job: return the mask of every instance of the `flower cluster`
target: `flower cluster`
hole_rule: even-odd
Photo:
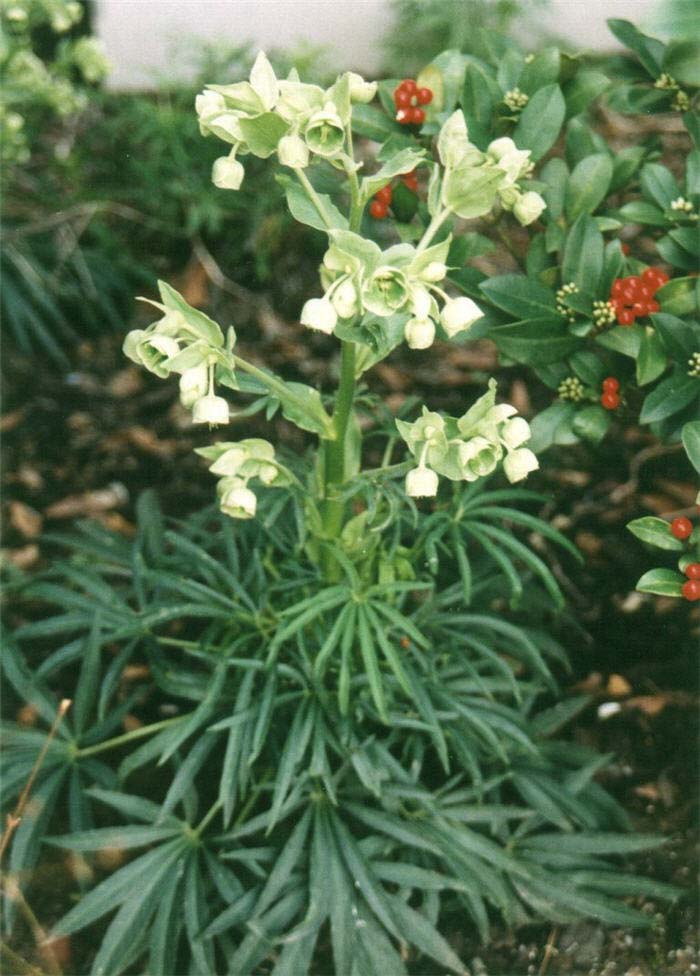
[[[434,341],[437,320],[450,338],[460,331],[468,329],[483,313],[471,299],[464,297],[452,299],[438,286],[447,273],[446,261],[450,239],[421,251],[407,243],[395,245],[384,251],[375,243],[346,230],[329,231],[330,246],[324,257],[321,273],[321,280],[326,290],[323,297],[308,300],[302,309],[301,322],[308,327],[331,334],[340,320],[352,319],[365,312],[383,319],[398,314],[406,314],[405,337],[411,348],[427,348]]]
[[[602,393],[600,398],[600,402],[604,409],[612,411],[617,409],[620,404],[620,396],[619,394],[620,384],[618,379],[612,376],[604,379],[602,386]]]
[[[688,360],[688,376],[695,377],[700,377],[700,352],[695,351]]]
[[[557,391],[559,397],[563,400],[574,402],[581,402],[585,397],[585,389],[581,381],[576,377],[566,377],[559,385]]]
[[[615,310],[618,324],[622,326],[631,326],[637,317],[642,317],[660,310],[659,304],[654,297],[659,288],[668,282],[669,277],[662,269],[650,267],[645,269],[641,276],[634,275],[623,278],[615,279],[611,288],[610,301]]]
[[[437,492],[439,475],[454,481],[473,481],[492,474],[501,462],[507,478],[512,483],[522,480],[539,466],[535,453],[523,446],[531,436],[529,424],[521,417],[515,416],[517,409],[509,404],[495,404],[496,382],[491,379],[488,391],[460,418],[446,417],[423,408],[422,416],[412,423],[397,420],[396,424],[402,437],[417,460],[417,466],[408,473],[406,480],[406,493],[412,497],[433,497]]]
[[[327,159],[339,158],[346,150],[346,129],[350,122],[352,102],[371,102],[376,92],[376,84],[365,82],[360,75],[350,72],[343,74],[327,91],[316,85],[302,83],[293,69],[287,79],[279,80],[264,53],[260,51],[252,68],[249,81],[222,86],[212,85],[197,97],[195,103],[202,135],[213,134],[232,146],[230,153],[214,161],[212,180],[219,188],[238,190],[244,178],[244,169],[237,157],[249,154],[265,159],[276,152],[280,163],[293,169],[303,169],[309,164],[311,153]]]
[[[383,219],[387,217],[389,208],[392,202],[393,193],[392,184],[389,183],[376,192],[370,205],[370,215],[375,219]],[[400,176],[400,183],[413,193],[417,195],[418,189],[418,181],[416,169]]]
[[[290,483],[291,476],[287,469],[277,462],[273,445],[263,439],[251,438],[236,442],[220,442],[214,445],[196,449],[196,453],[212,462],[209,471],[218,477],[217,494],[221,510],[231,518],[248,519],[255,517],[257,505],[257,496],[248,486],[249,481],[255,478],[267,487],[280,487]]]
[[[516,88],[507,91],[504,96],[503,101],[507,108],[513,112],[519,112],[528,104],[529,96],[516,87]]]
[[[445,170],[441,187],[441,203],[464,220],[479,217],[491,211],[497,199],[505,210],[511,211],[521,225],[525,226],[537,220],[546,205],[542,197],[534,191],[523,192],[518,184],[519,180],[530,175],[533,169],[529,150],[520,150],[508,136],[491,141],[484,153],[470,142],[465,118],[460,110],[447,119],[438,135],[438,153]]]
[[[617,311],[614,305],[609,301],[598,301],[593,301],[593,308],[592,315],[595,326],[601,328],[613,324],[616,320]]]
[[[580,291],[574,282],[569,282],[564,284],[557,290],[555,298],[557,312],[567,319],[570,323],[574,324],[576,317],[575,313],[566,303],[566,299],[571,295],[576,294]]]
[[[394,102],[396,109],[396,121],[403,125],[421,125],[425,122],[426,114],[423,107],[431,103],[433,99],[433,93],[431,89],[426,87],[419,87],[414,79],[403,79],[393,93]]]
[[[180,374],[179,388],[182,405],[192,410],[192,422],[220,425],[229,423],[229,405],[226,399],[215,395],[214,389],[216,381],[233,388],[238,388],[231,366],[230,354],[235,343],[235,334],[232,328],[228,330],[226,341],[218,325],[206,315],[186,305],[176,293],[161,281],[160,286],[162,302],[149,302],[163,312],[163,316],[145,329],[131,330],[124,340],[123,351],[131,360],[162,379],[173,373]]]

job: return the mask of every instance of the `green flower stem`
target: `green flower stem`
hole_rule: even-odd
[[[294,171],[301,184],[317,211],[327,229],[333,229],[333,222],[328,215],[322,202],[303,169],[297,167]]]
[[[182,721],[189,716],[177,716],[154,723],[150,725],[138,728],[124,734],[89,747],[81,748],[77,749],[75,754],[76,758],[82,758],[100,753],[122,745],[154,733]]]
[[[361,475],[362,478],[373,479],[383,478],[388,479],[396,478],[406,474],[416,465],[412,458],[411,460],[390,465],[384,465],[380,467],[363,471]]]
[[[444,222],[450,215],[451,211],[446,208],[435,215],[426,229],[416,248],[416,252],[419,253],[426,249],[430,244],[435,235]]]
[[[257,379],[280,399],[295,404],[304,411],[307,406],[305,398],[301,395],[294,393],[282,380],[255,366],[231,352],[230,357],[235,366]],[[329,416],[327,426],[327,438],[332,439],[335,435],[335,429]]]
[[[351,200],[349,219],[350,229],[358,233],[361,222],[363,209],[360,186],[354,161],[354,153],[353,136],[351,123],[348,123],[346,130],[346,136],[349,161],[345,168],[350,188]]]
[[[351,415],[355,389],[355,368],[356,348],[354,343],[343,340],[341,350],[341,367],[340,380],[333,419],[336,433],[336,439],[327,443],[325,448],[324,497],[322,508],[322,523],[324,536],[330,540],[338,537],[343,526],[344,506],[341,490],[345,480],[345,439]],[[338,572],[339,567],[332,558],[332,554],[328,552],[326,570],[330,576]]]

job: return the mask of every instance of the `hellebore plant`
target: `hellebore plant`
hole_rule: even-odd
[[[492,332],[515,359],[535,341],[551,363],[578,342],[576,291],[512,276],[505,284],[464,266],[471,240],[461,221],[480,218],[491,227],[530,226],[559,205],[532,167],[555,142],[564,118],[558,52],[527,60],[513,46],[501,72],[449,51],[414,80],[420,112],[408,126],[396,111],[410,106],[414,88],[394,79],[375,85],[345,73],[328,89],[278,77],[260,54],[247,81],[209,87],[196,101],[202,132],[232,146],[214,165],[212,180],[228,192],[243,185],[246,156],[277,157],[290,213],[328,236],[318,291],[301,309],[301,323],[340,342],[339,384],[333,397],[279,376],[239,355],[234,327],[224,328],[161,282],[157,321],[126,336],[125,355],[160,377],[179,376],[180,397],[196,423],[221,430],[222,440],[198,449],[217,481],[218,506],[167,529],[150,494],[139,502],[139,531],[133,544],[88,524],[55,577],[32,582],[26,592],[60,607],[55,616],[20,626],[2,662],[9,681],[49,724],[58,708],[48,683],[77,680],[74,707],[52,739],[35,787],[38,813],[21,820],[10,852],[10,871],[19,884],[36,861],[59,797],[68,796],[69,833],[45,837],[47,844],[85,855],[104,847],[147,849],[83,895],[53,930],[67,935],[110,916],[90,970],[96,976],[132,971],[162,974],[404,974],[421,953],[442,971],[465,972],[449,935],[466,927],[486,942],[494,912],[510,926],[591,917],[613,925],[645,925],[646,917],[623,900],[631,896],[674,897],[676,890],[623,872],[618,856],[659,844],[660,839],[632,834],[625,813],[594,778],[606,760],[587,748],[557,738],[557,731],[587,703],[585,695],[559,703],[553,668],[567,665],[553,632],[562,618],[564,598],[546,559],[552,545],[579,557],[565,537],[523,508],[540,498],[517,486],[538,464],[528,423],[497,396],[496,381],[457,418],[408,404],[396,415],[364,386],[362,377],[404,340],[414,349]],[[262,411],[281,415],[311,436],[304,456],[292,455],[257,436],[230,440],[229,419]],[[43,737],[36,729],[9,731],[5,791],[10,801],[20,792]],[[591,270],[579,230],[562,277],[583,291],[579,265]],[[376,222],[371,203],[398,178],[399,186],[381,199],[394,211],[413,197],[406,220]],[[567,95],[581,112],[600,89],[568,77]],[[38,640],[60,635],[33,675],[26,658]],[[140,665],[144,685],[131,695],[120,682],[127,663]],[[355,158],[358,134],[381,143],[372,162]],[[588,381],[556,382],[571,398],[589,396]],[[604,371],[591,397],[619,392]],[[135,712],[137,725],[119,732],[123,717]],[[12,925],[17,903],[8,899],[5,921]],[[668,534],[668,549],[685,545]],[[550,236],[560,245],[561,221]]]

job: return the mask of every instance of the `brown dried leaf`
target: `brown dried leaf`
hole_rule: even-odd
[[[635,708],[641,711],[649,717],[653,717],[659,714],[672,700],[672,696],[665,693],[643,696],[636,696],[627,700],[625,704],[625,708]]]
[[[40,550],[36,544],[30,544],[19,548],[0,550],[2,559],[6,559],[13,565],[22,570],[30,569],[39,560]]]
[[[617,698],[626,697],[632,690],[630,683],[621,675],[617,674],[612,674],[609,678],[606,687],[606,694],[612,697]]]
[[[91,516],[123,506],[128,500],[129,496],[128,491],[124,485],[115,481],[106,488],[65,497],[49,506],[44,513],[47,518],[54,519],[74,518],[80,516]]]
[[[24,537],[32,539],[37,537],[41,532],[43,521],[42,515],[28,505],[20,501],[14,500],[9,502],[9,523]]]
[[[142,375],[135,366],[127,366],[126,368],[114,374],[109,381],[107,385],[108,392],[114,397],[123,398],[132,396],[140,392],[143,388],[143,379]]]
[[[9,413],[0,416],[0,433],[6,433],[12,430],[23,420],[25,413],[25,408],[20,408]]]
[[[602,675],[598,672],[591,672],[587,677],[573,686],[573,690],[587,694],[591,694],[599,692],[602,688]]]

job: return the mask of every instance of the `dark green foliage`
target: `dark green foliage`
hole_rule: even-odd
[[[560,921],[590,915],[610,924],[633,925],[644,922],[620,897],[652,890],[644,880],[619,873],[614,856],[660,843],[628,833],[625,814],[592,779],[606,758],[554,738],[564,716],[541,710],[563,656],[538,611],[516,616],[503,612],[503,595],[536,608],[540,583],[557,599],[558,587],[544,563],[516,536],[518,527],[569,548],[568,542],[534,516],[509,506],[537,500],[531,493],[512,489],[487,493],[471,485],[413,528],[410,511],[389,542],[380,532],[382,502],[362,530],[369,541],[344,558],[341,582],[324,584],[296,532],[293,497],[271,509],[265,501],[257,522],[235,524],[210,511],[167,529],[148,495],[141,500],[139,534],[133,545],[87,523],[77,537],[55,539],[69,554],[42,578],[17,584],[16,599],[53,605],[57,612],[20,627],[2,660],[6,676],[19,698],[33,703],[47,724],[58,706],[51,688],[75,688],[74,704],[49,752],[34,791],[38,805],[24,819],[13,844],[10,870],[27,872],[46,843],[87,854],[106,846],[142,851],[78,902],[55,929],[68,934],[106,917],[110,923],[90,971],[115,975],[136,963],[147,972],[172,973],[194,964],[198,973],[251,972],[272,958],[275,973],[304,973],[329,937],[336,971],[343,974],[357,957],[373,972],[405,972],[399,948],[405,941],[449,971],[461,972],[461,964],[438,929],[442,908],[459,904],[485,941],[492,909],[514,925],[538,916]],[[12,804],[44,739],[39,729],[6,731],[3,774],[5,803]],[[119,692],[119,675],[128,661],[149,665],[151,679],[126,699]],[[120,734],[122,716],[136,712],[146,725]],[[176,703],[178,715],[159,718],[158,702]],[[55,837],[67,803],[69,832]],[[405,566],[423,567],[416,577],[400,580]],[[371,582],[381,562],[384,582]],[[138,795],[146,782],[164,783]],[[656,897],[675,894],[655,885]]]

